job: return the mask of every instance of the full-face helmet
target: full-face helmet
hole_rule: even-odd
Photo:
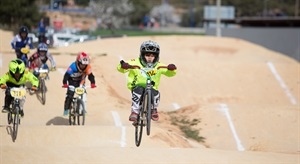
[[[38,54],[42,57],[45,57],[48,51],[48,46],[44,43],[40,43],[38,46],[37,50]]]
[[[88,55],[84,52],[80,52],[77,56],[76,61],[77,68],[78,68],[80,72],[84,71],[87,66],[90,62],[90,59]]]
[[[17,81],[19,81],[22,77],[24,75],[25,69],[25,65],[23,61],[19,59],[14,59],[16,60],[12,60],[9,64],[9,72],[12,77]]]
[[[145,54],[146,54],[150,53],[154,55],[155,57],[154,61],[151,63],[150,64],[154,66],[156,65],[159,60],[160,47],[156,42],[149,40],[150,41],[146,41],[141,44],[140,49],[140,59],[141,63],[143,66],[147,66],[149,63],[148,64],[145,58]]]
[[[19,34],[23,39],[27,37],[29,32],[29,29],[25,26],[21,26],[19,30]],[[27,34],[24,36],[22,36],[22,32],[23,33]]]

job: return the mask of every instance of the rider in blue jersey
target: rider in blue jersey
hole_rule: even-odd
[[[84,52],[80,52],[77,57],[75,62],[72,63],[68,68],[64,75],[63,80],[63,88],[68,88],[66,95],[64,106],[64,116],[68,115],[69,110],[72,100],[74,93],[75,93],[73,88],[73,90],[69,88],[69,84],[75,87],[79,87],[80,85],[84,85],[86,77],[88,78],[88,79],[91,83],[91,88],[95,88],[96,87],[95,82],[95,78],[92,72],[91,66],[90,63],[90,59],[88,55]]]
[[[20,49],[26,47],[27,44],[31,50],[32,49],[34,48],[30,39],[28,36],[28,32],[29,32],[28,28],[25,26],[21,26],[19,30],[19,33],[15,36],[11,42],[11,45],[12,47],[15,51],[17,58],[18,58],[24,61],[26,67],[27,65],[28,67],[28,59],[27,54],[22,54]]]

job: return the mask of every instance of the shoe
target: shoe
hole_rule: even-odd
[[[157,110],[158,109],[155,109],[152,111],[151,118],[153,121],[158,121],[159,120],[159,116]]]
[[[9,108],[7,107],[3,107],[2,112],[3,113],[9,113]]]
[[[19,113],[21,116],[22,117],[24,117],[24,111],[22,110],[20,110]]]
[[[69,114],[69,110],[67,109],[66,111],[65,109],[63,115],[66,116],[70,115]]]
[[[135,122],[137,120],[138,114],[134,112],[133,111],[129,117],[129,121],[131,121]]]

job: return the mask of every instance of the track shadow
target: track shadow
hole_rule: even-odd
[[[12,141],[14,141],[13,135],[13,131],[11,126],[9,125],[7,126],[6,127],[7,134],[11,136]]]
[[[52,125],[69,125],[69,121],[68,118],[58,117],[59,116],[55,117],[50,120],[46,123],[47,126]]]

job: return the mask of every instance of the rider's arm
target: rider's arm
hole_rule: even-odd
[[[95,78],[93,74],[94,73],[90,73],[88,76],[88,78],[91,83],[91,84],[95,84]]]
[[[6,73],[2,76],[0,78],[0,84],[6,84],[6,83],[9,79],[9,72]]]
[[[67,82],[71,75],[67,72],[65,72],[63,79],[63,84],[67,84]]]
[[[159,69],[160,72],[166,76],[169,77],[175,76],[177,72],[176,70],[171,70],[173,71],[166,69],[168,68],[163,68]],[[164,64],[160,63],[158,66],[158,67],[161,66],[167,66]]]
[[[56,67],[56,63],[52,55],[48,52],[47,51],[47,55],[46,53],[48,59],[50,60],[51,64],[51,65],[54,69]]]
[[[39,85],[39,81],[37,77],[32,74],[31,72],[27,71],[23,74],[25,74],[25,76],[27,76],[28,81],[30,81],[32,85],[33,86],[37,87]]]
[[[126,70],[122,68],[121,69],[121,65],[120,62],[117,66],[117,70],[122,73],[125,73],[129,71],[130,70]]]
[[[30,38],[28,37],[27,36],[28,42],[28,46],[31,48],[29,49],[34,49],[33,45]]]
[[[15,49],[16,48],[15,45],[16,40],[16,36],[12,39],[11,44],[12,48]]]

